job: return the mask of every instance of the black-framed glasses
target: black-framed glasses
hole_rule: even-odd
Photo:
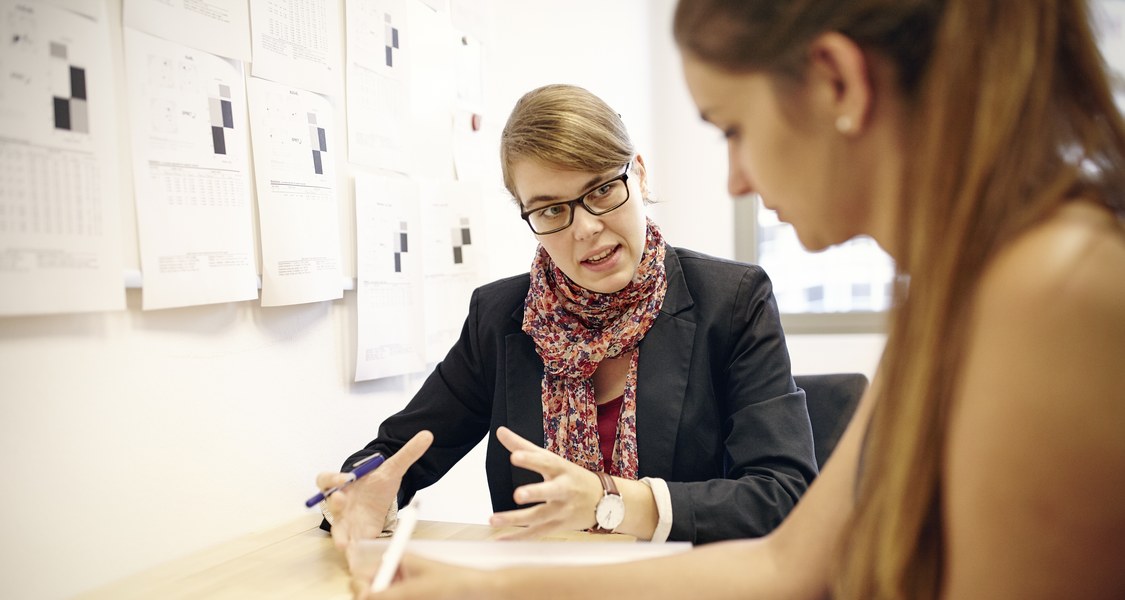
[[[629,200],[628,170],[631,163],[626,163],[621,174],[609,180],[598,184],[577,198],[559,202],[521,212],[521,218],[525,220],[533,232],[538,235],[551,234],[565,229],[573,223],[575,209],[578,204],[592,215],[603,215],[620,207]]]

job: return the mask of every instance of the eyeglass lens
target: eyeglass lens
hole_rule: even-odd
[[[629,193],[626,183],[622,179],[618,178],[599,186],[581,198],[581,203],[589,213],[597,215],[603,214],[618,208],[628,200]],[[554,204],[532,212],[528,216],[528,221],[534,231],[539,234],[550,233],[566,228],[572,223],[574,206],[578,201]]]

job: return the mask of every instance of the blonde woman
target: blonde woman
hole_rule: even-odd
[[[836,451],[799,505],[779,528],[764,539],[717,544],[672,558],[595,568],[523,569],[478,573],[407,557],[399,572],[402,582],[377,598],[566,597],[873,599],[1125,598],[1125,298],[1125,131],[1089,26],[1086,3],[1079,0],[680,0],[674,21],[687,84],[703,117],[728,137],[731,194],[756,193],[796,229],[804,245],[817,249],[866,233],[893,255],[902,280],[879,373]]]
[[[592,93],[574,86],[553,85],[531,91],[517,103],[501,136],[501,155],[505,184],[539,245],[529,273],[486,285],[474,293],[462,336],[404,410],[384,421],[375,440],[347,460],[345,468],[377,451],[390,456],[385,465],[327,501],[336,543],[379,535],[393,521],[388,512],[434,482],[488,434],[486,467],[493,508],[492,525],[526,526],[516,537],[532,537],[563,529],[615,531],[647,540],[707,541],[765,535],[789,512],[817,472],[804,393],[795,387],[770,282],[761,268],[717,259],[666,244],[657,225],[645,217],[646,169],[617,113]],[[346,475],[326,472],[317,479],[322,490],[339,484]]]

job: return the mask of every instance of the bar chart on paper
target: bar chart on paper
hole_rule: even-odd
[[[0,7],[0,38],[4,43],[0,69],[0,221],[0,315],[123,309],[125,296],[121,285],[120,204],[119,172],[112,158],[117,152],[111,62],[106,29],[97,22],[44,3],[1,2]]]
[[[404,177],[389,175],[358,174],[356,178],[357,272],[358,338],[356,373],[356,381],[372,379],[419,371],[425,365],[422,342],[424,328],[423,273],[421,250],[412,240],[421,227],[417,184]]]

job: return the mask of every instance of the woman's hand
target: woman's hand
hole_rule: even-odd
[[[346,488],[331,495],[326,501],[326,509],[333,515],[331,533],[337,548],[343,550],[354,540],[375,538],[382,532],[386,516],[398,492],[402,478],[407,469],[423,455],[433,441],[432,432],[423,430],[417,434],[398,451],[375,470],[357,480]],[[317,486],[323,491],[344,483],[347,479],[347,473],[324,472],[317,475]]]
[[[353,595],[358,600],[404,600],[412,598],[423,598],[432,600],[486,598],[494,600],[498,597],[493,589],[495,581],[490,575],[496,573],[455,566],[430,560],[408,553],[404,555],[393,583],[387,590],[376,594],[369,589],[380,562],[367,559],[357,560],[349,553],[349,568],[352,576],[350,584]]]
[[[507,539],[536,538],[558,530],[583,530],[595,526],[595,507],[603,494],[603,489],[596,474],[526,440],[505,427],[497,429],[497,438],[511,453],[511,465],[534,471],[543,476],[544,482],[521,486],[514,491],[514,500],[519,504],[543,503],[532,507],[497,513],[490,518],[490,525],[495,527],[512,526],[526,526],[523,530],[503,537]]]

